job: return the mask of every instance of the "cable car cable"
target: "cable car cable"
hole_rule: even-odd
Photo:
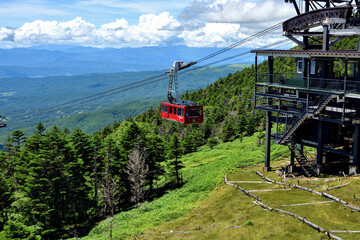
[[[197,70],[201,68],[221,62],[233,59],[234,58],[248,54],[252,53],[250,52],[252,51],[249,51],[245,52],[228,57],[223,59],[212,62],[208,64],[197,67],[191,68],[182,72],[179,72],[179,75],[184,74],[191,71]],[[288,39],[286,39],[272,44],[270,44],[256,49],[259,49],[257,50],[264,49],[285,43],[286,42],[292,42]]]
[[[206,60],[216,56],[225,52],[229,50],[239,46],[251,40],[255,39],[259,37],[267,34],[277,29],[281,26],[282,26],[282,22],[279,23],[274,25],[268,28],[250,36],[237,42],[232,44],[209,55],[199,59],[195,62],[202,62]]]
[[[154,76],[137,82],[125,85],[115,88],[104,91],[96,94],[81,98],[73,100],[60,104],[50,107],[34,111],[34,113],[48,113],[53,112],[59,110],[54,108],[62,107],[73,103],[82,104],[99,99],[116,94],[136,88],[140,87],[166,79],[168,77],[164,77],[162,73],[161,75]],[[237,42],[227,47],[215,52],[196,61],[198,63],[209,59],[249,41],[251,41],[258,37],[269,33],[277,29],[283,23],[279,23],[271,27],[253,35],[247,38]],[[192,68],[178,74],[183,74],[221,62],[250,53],[250,51],[242,53],[236,55],[207,64],[196,68]],[[30,113],[25,113],[27,114],[16,115],[13,117],[17,117],[24,116]],[[70,107],[65,107],[61,109],[69,108]],[[271,44],[265,47],[273,45]],[[276,45],[280,43],[276,43]]]
[[[44,114],[54,112],[60,110],[57,108],[61,107],[60,109],[67,109],[73,107],[71,106],[67,107],[62,107],[64,106],[74,103],[77,103],[77,105],[84,104],[96,100],[116,94],[127,91],[133,89],[145,86],[149,84],[161,81],[168,78],[162,74],[152,77],[133,83],[122,86],[112,89],[105,91],[89,96],[77,99],[40,110],[34,111],[33,114],[37,114],[41,113]],[[200,69],[205,67],[232,59],[241,56],[252,53],[249,51],[248,51],[238,54],[222,59],[200,66],[193,68],[188,69],[179,73],[179,75],[182,75],[192,71]],[[288,39],[282,41],[267,45],[257,49],[263,49],[275,46],[283,43],[289,41]],[[28,113],[19,115],[12,117],[19,117],[32,113]]]

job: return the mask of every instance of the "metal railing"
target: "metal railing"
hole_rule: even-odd
[[[325,90],[329,92],[334,92],[341,93],[345,92],[360,93],[360,81],[356,81],[351,79],[335,78],[329,78],[307,77],[303,77],[305,78],[294,76],[289,76],[281,74],[274,74],[258,73],[257,76],[256,83],[263,83],[275,85],[292,87],[299,88],[317,90]]]
[[[307,116],[311,114],[315,114],[323,108],[326,102],[331,96],[330,92],[329,94],[324,95],[320,95],[313,101],[309,102],[309,105],[305,106],[300,109],[301,114],[295,117],[289,122],[285,125],[285,131],[276,133],[278,139],[280,139],[279,143],[282,144],[288,139],[307,117]]]

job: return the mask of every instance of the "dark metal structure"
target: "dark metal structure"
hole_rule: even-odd
[[[291,2],[294,6],[298,15],[288,20],[283,23],[283,34],[300,46],[303,50],[254,50],[256,70],[255,79],[255,99],[256,109],[266,111],[266,131],[265,168],[270,169],[270,156],[271,138],[278,144],[287,145],[291,153],[291,161],[286,171],[292,172],[295,167],[301,168],[305,175],[310,176],[318,175],[324,170],[344,171],[350,174],[355,174],[359,172],[360,155],[360,50],[329,50],[330,46],[347,37],[360,36],[360,22],[358,16],[358,2],[353,6],[351,1],[342,0],[330,1],[312,1],[306,0],[300,1],[302,8],[293,0]],[[296,74],[289,76],[281,74],[274,74],[274,57],[284,57],[296,59],[297,65]],[[267,57],[268,65],[268,70],[266,74],[260,74],[257,70],[257,56]]]

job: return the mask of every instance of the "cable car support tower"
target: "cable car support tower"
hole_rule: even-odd
[[[360,5],[358,1],[340,0],[301,0],[297,2],[293,0],[284,1],[293,4],[297,15],[283,22],[283,35],[296,43],[302,50],[252,50],[256,54],[255,61],[255,108],[266,111],[265,169],[270,170],[270,158],[271,138],[276,144],[286,145],[291,153],[291,160],[286,170],[290,173],[298,169],[308,176],[315,176],[324,171],[334,173],[345,172],[351,175],[359,173],[360,153],[360,47],[356,50],[332,50],[331,46],[346,38],[360,36]],[[274,57],[295,58],[297,65],[296,72],[291,76],[287,76],[281,73],[274,73]],[[267,57],[268,70],[266,74],[257,73],[257,60],[258,56]],[[275,134],[270,130],[276,128]]]

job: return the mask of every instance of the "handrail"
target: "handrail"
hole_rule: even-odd
[[[293,129],[298,126],[299,123],[305,119],[308,115],[313,114],[317,114],[317,111],[319,111],[330,97],[333,95],[329,93],[329,94],[324,95],[320,95],[313,101],[312,102],[311,106],[316,106],[316,108],[312,109],[307,108],[310,104],[301,108],[301,114],[293,119],[290,123],[286,125],[284,134],[279,143],[280,144],[284,143],[294,130]]]
[[[301,78],[296,76],[292,76],[281,74],[276,74],[258,73],[257,79],[256,83],[263,83],[282,86],[299,88],[308,89],[321,90],[325,90],[329,92],[333,92],[340,93],[347,92],[360,93],[360,82],[352,80],[339,78],[331,78],[307,77]],[[268,75],[272,76],[272,81],[270,84],[268,81]],[[346,81],[346,86],[344,85]],[[309,81],[309,84],[306,83]]]

